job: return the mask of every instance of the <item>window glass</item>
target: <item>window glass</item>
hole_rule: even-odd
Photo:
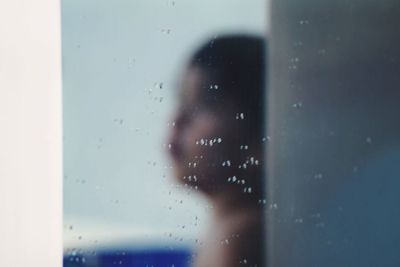
[[[207,102],[203,105],[187,105],[196,111],[186,111],[189,116],[175,117],[176,111],[185,108],[179,88],[192,80],[186,77],[185,67],[195,51],[209,40],[236,33],[263,36],[266,31],[266,3],[262,0],[243,1],[237,0],[202,1],[160,0],[118,0],[114,1],[98,0],[63,0],[62,5],[63,91],[64,135],[64,266],[71,266],[180,266],[186,266],[207,227],[215,207],[200,194],[195,186],[177,182],[170,158],[171,143],[167,137],[183,119],[190,120],[190,115],[198,114],[216,119]],[[217,145],[227,140],[216,134],[212,139],[199,136],[196,146]],[[235,121],[247,120],[247,114],[240,110],[235,110],[232,116]],[[248,150],[249,142],[239,144],[236,153]],[[249,155],[247,165],[258,165],[258,159]],[[250,194],[258,190],[244,185],[242,189]],[[207,84],[213,90],[218,91],[220,83]],[[231,176],[229,183],[238,183],[238,178]],[[226,158],[220,163],[227,166],[232,163]],[[240,259],[243,264],[252,259]],[[265,199],[257,199],[261,204]],[[228,239],[221,241],[229,243]]]
[[[400,232],[398,227],[400,223],[399,201],[400,145],[398,72],[400,59],[398,30],[400,9],[400,1],[340,0],[332,1],[308,0],[300,1],[272,0],[271,15],[270,85],[268,108],[268,131],[271,141],[268,147],[268,199],[272,209],[268,216],[268,266],[400,266],[399,246]]]

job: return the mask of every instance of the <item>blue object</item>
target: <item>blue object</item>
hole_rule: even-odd
[[[86,252],[68,253],[68,255],[64,255],[63,266],[66,267],[142,267],[186,267],[190,266],[191,256],[191,251],[183,249],[145,249],[141,250],[107,249],[105,250]]]

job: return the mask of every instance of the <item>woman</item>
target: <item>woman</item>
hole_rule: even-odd
[[[264,160],[263,146],[265,139],[263,135],[265,69],[266,57],[266,44],[262,38],[240,35],[215,38],[209,41],[194,54],[187,67],[181,84],[180,102],[170,140],[170,151],[176,177],[180,182],[196,188],[206,196],[213,205],[214,219],[209,232],[194,261],[194,267],[263,266],[263,205],[264,201],[263,190],[263,175],[262,164]]]

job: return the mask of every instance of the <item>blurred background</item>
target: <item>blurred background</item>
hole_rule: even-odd
[[[152,266],[185,266],[190,258],[190,250],[199,243],[202,231],[206,228],[211,207],[196,192],[175,184],[167,156],[166,137],[173,123],[172,116],[174,112],[180,74],[189,55],[207,39],[223,34],[240,32],[244,33],[265,34],[267,3],[262,0],[177,1],[167,0],[117,0],[113,1],[99,0],[63,0],[62,5],[62,36],[64,149],[64,266],[71,266]]]

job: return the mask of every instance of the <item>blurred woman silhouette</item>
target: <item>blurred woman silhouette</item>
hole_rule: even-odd
[[[264,198],[263,171],[265,138],[264,133],[266,54],[266,43],[263,38],[244,35],[232,35],[211,39],[193,55],[187,66],[181,82],[180,101],[170,139],[170,152],[176,177],[181,182],[201,191],[212,203],[214,219],[207,236],[197,252],[194,261],[194,267],[263,266],[264,234],[263,216]]]

